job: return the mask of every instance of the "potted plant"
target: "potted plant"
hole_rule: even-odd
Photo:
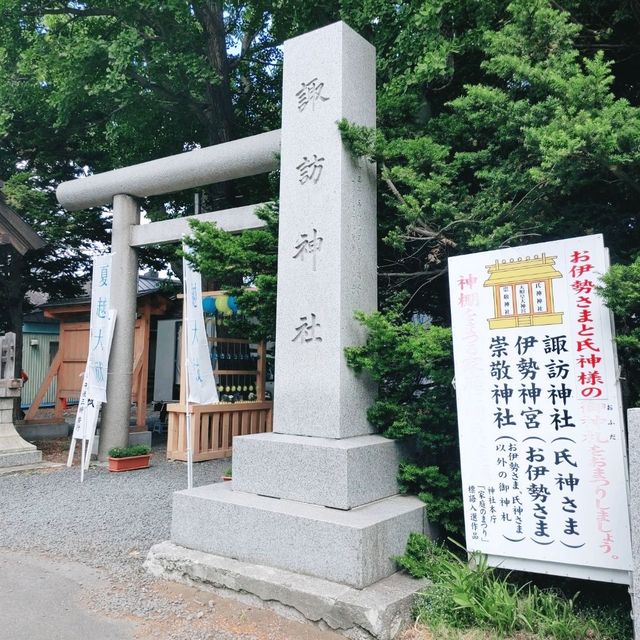
[[[232,479],[232,469],[231,467],[227,467],[223,472],[222,479],[224,481],[231,481]]]
[[[151,451],[149,447],[145,445],[134,445],[126,447],[118,448],[113,448],[108,451],[108,455],[109,471],[116,472],[147,468],[150,466]]]

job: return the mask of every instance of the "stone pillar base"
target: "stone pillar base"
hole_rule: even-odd
[[[425,504],[416,497],[395,495],[351,510],[341,510],[283,499],[272,498],[233,490],[233,482],[226,482],[175,492],[173,503],[171,539],[175,544],[191,549],[313,576],[361,589],[394,573],[396,569],[393,557],[403,554],[410,532],[424,532]]]
[[[266,607],[281,615],[304,622],[312,623],[323,629],[328,628],[353,640],[393,640],[407,626],[413,623],[412,610],[416,593],[429,586],[427,580],[417,580],[398,572],[361,590],[326,580],[183,548],[170,542],[165,542],[152,546],[145,562],[146,569],[155,576],[211,590],[224,597],[232,597],[253,606]]]
[[[4,468],[21,466],[37,464],[42,462],[42,452],[38,450],[34,447],[34,449],[29,451],[6,453],[0,451],[0,468]]]
[[[15,393],[6,393],[4,398],[0,394],[0,468],[40,463],[42,459],[42,453],[33,445],[23,439],[18,433],[15,428],[12,417],[13,413],[13,402]],[[19,389],[16,394],[19,395]]]

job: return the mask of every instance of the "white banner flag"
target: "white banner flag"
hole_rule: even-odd
[[[90,440],[95,433],[98,417],[102,402],[90,396],[90,362],[88,362],[84,373],[83,380],[74,427],[72,438],[75,440]],[[109,351],[113,336],[116,315],[113,309],[109,314],[109,323],[107,324],[106,335],[107,355]]]
[[[87,392],[87,397],[101,402],[106,402],[107,373],[110,348],[109,316],[112,262],[112,253],[94,257],[93,266],[91,298],[90,335],[88,357],[85,378],[88,385]]]
[[[202,285],[200,273],[193,270],[187,260],[183,258],[184,307],[185,311],[183,321],[184,343],[186,348],[185,359],[188,376],[188,401],[201,404],[210,404],[219,402],[216,385],[211,364],[209,345],[205,329],[202,302]]]

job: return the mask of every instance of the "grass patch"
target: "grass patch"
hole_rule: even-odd
[[[632,626],[628,611],[620,607],[603,608],[579,607],[577,603],[578,594],[568,597],[554,589],[542,589],[529,582],[518,585],[511,578],[511,574],[488,566],[486,556],[477,552],[468,557],[464,549],[457,553],[418,534],[411,534],[405,555],[396,559],[399,565],[416,577],[428,578],[433,584],[417,598],[415,615],[418,622],[427,626],[435,638],[474,638],[468,633],[481,633],[478,638],[493,638],[575,640],[589,639],[598,640],[623,640],[632,638]]]

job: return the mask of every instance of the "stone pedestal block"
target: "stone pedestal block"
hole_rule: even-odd
[[[32,445],[33,449],[32,450],[17,452],[6,452],[0,451],[0,468],[5,468],[14,467],[37,464],[42,462],[42,452]]]
[[[416,593],[430,586],[426,580],[418,580],[399,572],[361,590],[309,576],[187,549],[168,542],[164,542],[151,547],[144,565],[153,575],[192,585],[198,588],[208,588],[225,597],[234,597],[251,606],[266,606],[295,619],[313,623],[323,629],[329,628],[353,640],[393,640],[407,626],[413,623],[412,611]]]
[[[397,442],[375,435],[341,439],[318,438],[270,433],[236,437],[233,444],[233,484],[234,490],[314,504],[341,509],[350,509],[394,495],[398,490],[396,478],[399,462],[399,455]]]
[[[265,497],[232,490],[232,483],[220,483],[174,493],[171,539],[177,545],[230,558],[284,569],[333,581],[361,589],[390,575],[396,570],[392,557],[404,553],[407,538],[411,532],[424,530],[424,504],[416,497],[395,496],[348,511],[338,510],[286,500]]]

